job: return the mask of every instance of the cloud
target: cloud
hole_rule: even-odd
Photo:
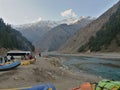
[[[66,17],[77,17],[76,13],[71,9],[67,9],[69,10],[66,10],[62,12],[61,11],[61,16]]]
[[[39,16],[38,21],[41,21],[42,19],[42,17],[40,17]]]

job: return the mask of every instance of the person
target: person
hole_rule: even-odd
[[[25,60],[29,60],[29,53],[26,53],[25,56]]]
[[[0,63],[2,63],[3,62],[3,58],[1,56],[0,58]]]
[[[8,61],[12,60],[11,59],[11,56],[9,54],[7,57]]]
[[[7,60],[7,56],[4,56],[4,62],[6,63],[8,59]]]
[[[26,59],[24,54],[22,57],[21,55],[21,60],[25,60]]]
[[[33,59],[33,58],[31,54],[29,54],[29,59]]]
[[[39,54],[40,58],[41,56],[41,51]]]
[[[10,59],[13,61],[14,61],[14,57],[12,55]]]
[[[4,65],[4,58],[2,57],[0,57],[0,66]]]

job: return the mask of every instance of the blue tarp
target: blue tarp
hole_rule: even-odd
[[[0,71],[9,70],[14,68],[20,65],[22,63],[18,61],[14,62],[12,62],[12,63],[1,66],[0,67]]]
[[[30,88],[22,89],[23,90],[49,90],[49,89],[52,90],[56,90],[55,86],[51,84],[41,84],[43,85],[34,86]],[[50,89],[50,88],[51,88],[52,89]]]

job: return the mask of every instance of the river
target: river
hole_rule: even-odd
[[[73,56],[57,55],[53,55],[51,56],[57,57],[58,57],[58,56],[63,58],[66,59],[64,63],[64,65],[68,66],[70,69],[77,71],[86,73],[93,74],[100,77],[108,79],[119,80],[120,80],[120,60],[118,59],[104,59],[89,57]]]

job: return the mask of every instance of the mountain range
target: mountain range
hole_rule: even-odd
[[[94,20],[96,18],[93,18],[89,16],[88,17],[72,18],[67,19],[59,21],[41,21],[34,23],[27,24],[18,26],[14,26],[14,28],[22,33],[24,37],[25,36],[30,42],[32,42],[35,47],[42,50],[53,51],[51,50],[56,50],[68,40],[68,38],[72,36],[75,32],[81,28],[85,27],[88,24]]]
[[[60,51],[66,53],[77,53],[81,51],[89,52],[94,51],[120,51],[119,42],[119,38],[120,24],[119,20],[120,16],[120,1],[112,7],[99,17],[95,20],[89,24],[88,25],[77,32],[70,38],[69,39],[59,50]]]
[[[42,36],[43,35],[47,32],[53,28],[53,27],[58,25],[59,24],[53,21],[41,21],[39,22],[33,23],[21,25],[13,26],[13,28],[14,28],[22,33],[23,35],[24,36],[31,42],[35,45],[35,42],[39,40],[37,39],[40,39]]]

